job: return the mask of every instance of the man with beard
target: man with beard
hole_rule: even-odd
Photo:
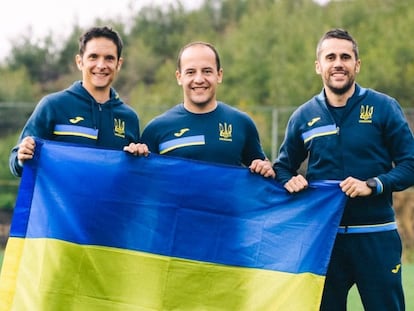
[[[333,29],[324,34],[317,45],[315,67],[323,82],[323,90],[296,110],[291,116],[287,126],[285,138],[281,146],[279,155],[274,164],[277,178],[291,194],[308,188],[308,181],[321,180],[339,180],[342,191],[349,197],[346,205],[329,263],[321,305],[321,310],[346,310],[349,289],[356,283],[365,310],[404,310],[405,306],[401,274],[401,257],[402,247],[395,220],[395,215],[392,206],[392,192],[406,189],[414,184],[414,138],[399,103],[389,96],[371,89],[363,88],[354,81],[361,67],[357,43],[347,31],[340,29]],[[307,159],[306,178],[298,173],[299,166]]]

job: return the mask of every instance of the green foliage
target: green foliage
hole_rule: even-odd
[[[139,113],[142,125],[144,125],[154,117],[159,114],[182,101],[182,90],[178,85],[175,78],[175,62],[168,60],[154,73],[154,84],[148,85],[141,83],[134,87],[134,88],[130,94],[129,102]]]
[[[38,82],[43,83],[56,78],[58,73],[55,60],[58,54],[55,48],[53,36],[49,35],[43,39],[33,41],[31,33],[23,36],[16,41],[12,49],[8,62],[11,69],[18,70],[22,67],[26,69],[31,77],[35,78]]]
[[[25,102],[32,101],[40,92],[39,84],[35,84],[31,82],[31,78],[26,69],[26,68],[22,66],[16,69],[0,68],[0,73],[2,81],[0,84],[0,102]]]
[[[11,176],[11,174],[8,168],[8,163],[9,155],[11,150],[16,144],[18,138],[17,135],[11,135],[6,137],[1,140],[0,149],[0,180],[2,180],[6,179]]]
[[[171,106],[173,102],[177,102],[177,89],[171,85],[174,81],[174,66],[179,49],[188,42],[198,40],[208,41],[216,45],[221,55],[225,74],[224,81],[219,94],[221,99],[234,105],[285,107],[298,105],[321,90],[321,82],[314,69],[315,47],[320,36],[327,30],[334,27],[346,28],[354,35],[360,44],[362,67],[358,80],[362,85],[372,87],[396,97],[403,106],[412,106],[414,71],[413,41],[407,38],[414,23],[414,7],[408,2],[394,0],[332,1],[322,6],[311,0],[260,0],[256,1],[238,0],[205,0],[199,10],[187,11],[181,1],[177,0],[173,4],[160,6],[147,6],[132,14],[132,20],[96,19],[95,25],[109,24],[120,32],[125,43],[123,68],[115,85],[122,97],[127,99],[135,108],[140,103]],[[33,41],[29,34],[20,38],[15,44],[4,70],[9,76],[8,82],[14,87],[0,87],[0,100],[15,100],[16,95],[33,98],[41,88],[43,94],[65,87],[80,76],[74,64],[74,56],[77,52],[77,41],[82,29],[75,24],[73,32],[65,42],[58,41],[50,33],[43,40]],[[24,92],[15,92],[17,88]]]
[[[311,30],[307,24],[301,22],[309,12],[318,8],[312,1],[303,1],[302,5],[295,9],[295,14],[292,14],[292,3],[285,1],[270,5],[266,2],[262,10],[253,10],[243,18],[238,26],[224,43],[224,67],[230,69],[226,71],[224,88],[227,97],[230,92],[230,101],[237,103],[237,100],[246,101],[251,105],[261,105],[277,107],[297,105],[302,102],[314,92],[319,90],[319,81],[314,72],[314,58],[315,40],[320,34],[309,36]],[[291,19],[285,19],[288,14]]]
[[[11,149],[16,143],[17,139],[17,135],[12,135],[2,139],[0,145],[0,209],[12,209],[15,203],[17,191],[17,187],[19,182],[19,179],[15,177],[10,173],[9,168],[8,161]]]

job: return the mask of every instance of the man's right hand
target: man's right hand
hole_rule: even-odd
[[[298,176],[293,176],[289,181],[285,183],[284,187],[288,192],[292,193],[299,192],[308,187],[308,183],[306,179],[301,175],[296,175]]]

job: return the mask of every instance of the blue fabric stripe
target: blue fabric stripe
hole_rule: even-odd
[[[351,226],[340,226],[338,229],[338,233],[344,234],[361,233],[366,233],[379,232],[395,230],[397,229],[397,226],[395,222],[390,222],[392,223],[383,224],[371,225]]]
[[[54,132],[55,135],[66,135],[81,136],[90,138],[95,139],[97,139],[98,135],[98,129],[89,128],[76,125],[57,124],[55,127]]]
[[[303,139],[305,143],[310,140],[316,137],[329,135],[336,134],[337,134],[337,128],[335,124],[331,124],[333,125],[329,125],[317,127],[303,133],[302,135],[302,139]]]
[[[346,197],[340,189],[337,182],[316,183],[303,192],[293,195],[288,194],[282,186],[274,181],[252,173],[246,168],[212,164],[152,154],[148,157],[136,157],[121,151],[107,150],[68,146],[54,142],[37,145],[36,153],[42,156],[26,161],[16,210],[25,209],[31,204],[30,218],[27,227],[23,221],[12,226],[11,236],[31,238],[53,238],[81,244],[109,246],[169,256],[222,264],[298,273],[309,272],[322,275],[326,272],[330,251],[336,234]],[[36,174],[37,167],[40,173]]]
[[[205,144],[205,140],[204,135],[195,135],[197,136],[192,136],[180,138],[175,139],[164,142],[159,145],[159,152],[160,154],[164,154],[174,149],[179,148],[184,146],[197,145],[203,145]]]

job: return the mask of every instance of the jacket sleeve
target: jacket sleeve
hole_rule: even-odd
[[[53,113],[49,107],[47,97],[44,97],[35,108],[33,112],[27,121],[21,132],[18,143],[12,148],[9,158],[9,167],[12,174],[18,177],[22,176],[23,167],[19,165],[17,157],[17,152],[19,147],[19,143],[23,140],[23,138],[28,136],[37,137],[45,139],[51,139],[53,135]]]
[[[391,157],[394,164],[392,169],[387,173],[377,176],[381,181],[383,183],[385,192],[401,191],[409,187],[414,185],[414,138],[407,121],[400,106],[395,100],[392,100],[385,105],[388,109],[383,115],[385,122],[384,136],[385,144],[388,148]]]
[[[307,157],[307,153],[298,127],[298,114],[294,113],[290,118],[285,132],[285,136],[284,140],[281,145],[277,159],[274,163],[273,167],[276,173],[276,180],[284,185],[291,177],[296,176],[301,165]]]
[[[9,158],[9,167],[12,174],[17,177],[21,177],[23,169],[18,162],[17,156],[18,146],[17,144],[11,151]]]

